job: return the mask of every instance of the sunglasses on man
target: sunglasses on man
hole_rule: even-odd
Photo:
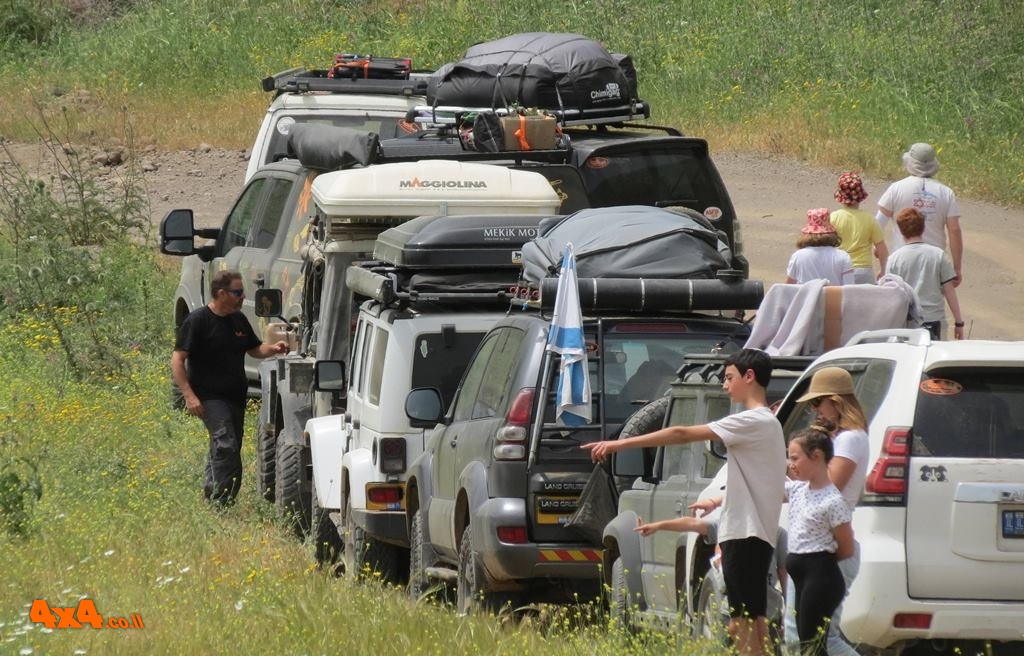
[[[231,294],[235,296],[237,298],[244,296],[244,289],[228,289],[224,291],[226,291]]]

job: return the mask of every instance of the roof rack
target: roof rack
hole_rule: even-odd
[[[509,273],[509,280],[504,281],[496,280],[490,285],[478,285],[472,289],[464,289],[454,285],[445,289],[433,289],[421,290],[413,289],[397,274],[401,268],[379,262],[358,262],[346,269],[346,283],[349,289],[359,294],[375,300],[385,306],[394,304],[413,305],[421,303],[435,303],[449,305],[466,303],[474,307],[481,307],[490,304],[498,308],[506,308],[513,295],[511,280],[515,278],[515,273]]]
[[[375,77],[370,68],[355,62],[327,70],[317,69],[313,71],[300,66],[261,79],[262,89],[267,92],[275,92],[275,97],[284,93],[326,92],[335,93],[351,93],[381,95],[400,95],[404,96],[425,95],[427,91],[427,76],[416,76],[405,78]],[[339,78],[338,70],[346,72],[346,76]],[[370,77],[361,76],[361,72]]]
[[[650,107],[645,101],[637,100],[625,105],[592,109],[566,108],[540,108],[543,112],[552,116],[563,126],[621,123],[649,119],[651,112]],[[412,109],[409,114],[409,121],[426,126],[447,126],[460,124],[463,116],[473,113],[493,113],[499,116],[507,116],[515,112],[515,109],[486,107],[440,106],[421,105]]]
[[[562,147],[550,150],[522,150],[490,152],[473,150],[467,147],[452,126],[435,126],[434,129],[396,138],[381,140],[379,146],[380,162],[404,162],[439,158],[463,161],[476,161],[491,162],[498,161],[562,163],[570,162],[572,155],[571,143],[566,138]]]

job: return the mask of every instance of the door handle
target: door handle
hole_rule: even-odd
[[[259,274],[253,278],[252,281],[256,286],[261,288],[265,286],[265,277],[263,274]]]

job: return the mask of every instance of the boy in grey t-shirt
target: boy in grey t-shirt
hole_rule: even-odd
[[[745,656],[763,654],[768,637],[766,616],[767,606],[766,574],[771,563],[784,493],[786,469],[786,446],[781,426],[766,404],[766,388],[770,380],[772,367],[770,355],[755,349],[744,349],[726,359],[723,387],[734,401],[745,406],[743,411],[709,424],[698,426],[670,426],[654,432],[623,439],[604,441],[583,445],[596,463],[602,461],[609,455],[627,448],[659,446],[720,439],[730,451],[727,466],[728,485],[725,497],[703,508],[708,511],[713,505],[722,504],[719,537],[731,619],[729,629],[739,653]]]
[[[943,300],[947,303],[954,317],[954,334],[956,339],[964,339],[964,326],[955,286],[957,276],[950,258],[939,248],[922,242],[925,220],[923,213],[914,208],[905,208],[896,214],[896,223],[906,243],[894,251],[887,262],[886,272],[900,276],[916,291],[925,327],[929,329],[934,339],[942,339],[945,314]]]

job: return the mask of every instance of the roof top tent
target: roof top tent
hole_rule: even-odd
[[[484,164],[443,160],[423,160],[415,162],[387,164],[325,173],[317,177],[312,186],[313,198],[323,214],[330,217],[390,217],[391,226],[420,215],[500,214],[530,214],[549,215],[557,213],[561,201],[545,177],[537,173]]]

